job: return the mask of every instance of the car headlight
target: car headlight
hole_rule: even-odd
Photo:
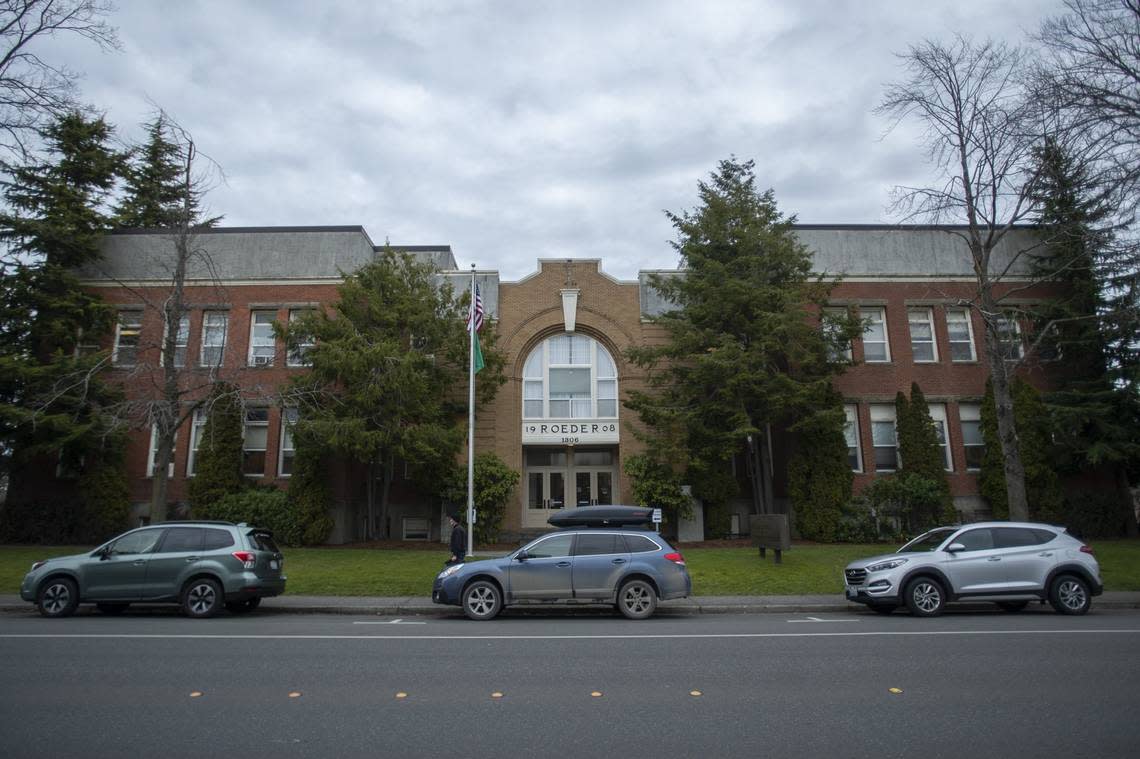
[[[876,572],[894,569],[907,563],[908,559],[900,558],[881,562],[867,567],[868,572]]]
[[[463,564],[457,564],[446,568],[438,574],[438,579],[444,579],[458,572],[462,568]]]

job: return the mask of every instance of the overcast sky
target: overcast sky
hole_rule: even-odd
[[[450,244],[461,267],[499,270],[505,280],[518,279],[535,270],[537,258],[601,258],[605,272],[625,280],[641,269],[676,267],[672,228],[663,212],[695,208],[697,183],[729,155],[755,160],[759,185],[773,188],[781,210],[804,223],[878,223],[895,221],[888,208],[891,186],[924,181],[929,172],[911,129],[885,134],[887,123],[873,112],[887,82],[900,77],[896,55],[912,42],[963,32],[1020,42],[1044,17],[1059,11],[1059,0],[829,0],[532,2],[528,1],[254,0],[116,0],[122,52],[105,54],[72,38],[51,53],[84,74],[82,97],[104,113],[124,139],[135,139],[157,103],[192,133],[199,148],[224,168],[225,180],[206,199],[227,226],[363,225],[376,243]]]

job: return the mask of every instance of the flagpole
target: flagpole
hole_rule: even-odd
[[[469,334],[469,386],[468,390],[469,412],[467,491],[467,556],[473,555],[474,491],[473,481],[474,465],[475,387],[474,352],[476,328],[475,310],[476,300],[476,293],[475,264],[472,262],[468,328]]]

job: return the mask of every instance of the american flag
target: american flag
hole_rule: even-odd
[[[480,331],[483,325],[484,317],[484,309],[479,286],[475,284],[474,307],[474,316],[475,324],[474,328],[476,332]],[[469,310],[466,322],[469,330],[470,329],[471,319],[471,314]]]

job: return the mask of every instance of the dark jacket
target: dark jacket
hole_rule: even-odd
[[[459,560],[464,560],[467,546],[467,538],[466,531],[461,525],[457,524],[452,530],[450,537],[449,552]]]

